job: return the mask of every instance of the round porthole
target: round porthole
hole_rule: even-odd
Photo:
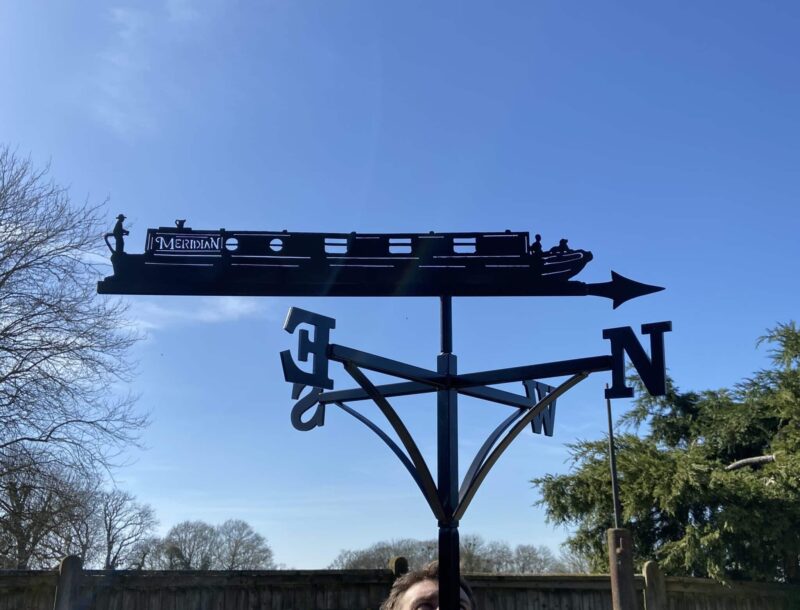
[[[269,247],[272,252],[280,252],[283,247],[283,240],[279,238],[274,238],[268,243]]]
[[[236,251],[238,248],[238,240],[234,237],[230,237],[225,240],[225,249],[229,251]]]

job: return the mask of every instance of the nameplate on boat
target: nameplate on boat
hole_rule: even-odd
[[[148,237],[148,251],[158,254],[167,254],[172,253],[177,254],[212,253],[221,254],[223,245],[222,237],[219,233],[215,234],[201,234],[196,232],[188,233],[164,233],[150,230]]]

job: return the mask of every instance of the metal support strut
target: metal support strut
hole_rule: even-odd
[[[334,404],[364,424],[390,448],[409,472],[423,494],[438,522],[439,530],[439,607],[443,610],[460,610],[459,522],[486,476],[513,440],[531,425],[534,433],[551,434],[557,399],[592,373],[611,370],[615,385],[605,391],[607,399],[626,395],[633,390],[624,385],[625,353],[629,355],[645,386],[655,395],[663,393],[665,374],[662,334],[672,329],[669,322],[642,325],[642,333],[651,335],[651,357],[647,355],[630,327],[606,329],[602,335],[611,341],[612,355],[599,356],[478,372],[459,375],[453,347],[452,295],[440,296],[441,348],[434,371],[329,342],[330,330],[335,327],[335,319],[292,307],[283,328],[291,334],[300,323],[314,326],[313,340],[306,329],[298,334],[300,360],[314,359],[311,373],[297,366],[288,349],[280,353],[285,379],[293,384],[292,397],[299,400],[292,409],[292,424],[299,430],[307,431],[325,424],[325,406]],[[514,412],[503,420],[489,436],[474,457],[460,486],[458,479],[458,393],[514,408]],[[411,435],[387,399],[391,397],[437,393],[437,483]],[[374,423],[344,403],[369,399],[375,403],[399,439],[399,444]],[[334,383],[328,376],[328,361],[340,362],[359,387],[333,391]],[[615,523],[619,523],[619,505],[614,463],[612,422],[609,403],[609,436],[614,487]],[[375,386],[363,371],[390,375],[406,381]],[[524,396],[491,386],[511,382],[522,382],[526,388]],[[556,387],[538,380],[570,376]],[[300,395],[307,386],[313,388],[304,395]],[[619,547],[628,550],[629,542]]]
[[[458,467],[458,423],[457,394],[449,379],[457,374],[457,358],[452,352],[452,296],[441,296],[441,353],[437,359],[437,373],[447,377],[447,382],[444,388],[437,390],[438,492],[445,518],[439,521],[439,607],[443,610],[458,610],[460,606],[460,556],[458,522],[455,517],[459,502]]]

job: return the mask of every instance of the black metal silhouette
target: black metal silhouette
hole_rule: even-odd
[[[528,232],[390,234],[274,232],[211,230],[192,230],[178,220],[175,227],[148,229],[144,254],[124,254],[121,233],[111,257],[114,274],[98,283],[98,292],[113,294],[156,294],[270,296],[573,296],[596,295],[612,299],[615,307],[630,299],[663,289],[635,282],[613,272],[611,282],[591,284],[571,280],[593,258],[590,251],[569,249],[566,238],[548,251],[543,253],[540,236],[530,245]],[[122,229],[120,220],[115,228],[115,238]]]
[[[530,246],[529,250],[536,258],[541,258],[543,252],[543,248],[541,242],[541,234],[535,234],[534,242]]]
[[[360,234],[259,231],[192,230],[179,218],[174,226],[148,230],[144,254],[124,253],[124,215],[119,215],[113,231],[105,236],[115,273],[98,283],[98,293],[121,294],[280,296],[437,296],[441,303],[441,348],[435,372],[328,342],[336,320],[292,307],[284,328],[291,333],[304,324],[314,328],[313,339],[307,329],[299,329],[298,360],[312,359],[311,372],[299,368],[288,350],[280,353],[285,379],[293,384],[291,422],[297,430],[308,431],[324,425],[327,405],[334,405],[366,425],[393,451],[417,484],[439,523],[440,608],[457,610],[459,595],[459,522],[485,477],[511,442],[530,425],[534,433],[553,434],[557,399],[593,372],[612,371],[612,386],[606,390],[607,398],[628,396],[631,390],[625,384],[625,354],[631,360],[651,394],[663,393],[665,386],[664,333],[672,329],[669,321],[642,326],[642,333],[650,335],[650,357],[628,327],[609,329],[602,335],[611,342],[611,354],[459,375],[456,356],[452,352],[452,296],[600,296],[612,300],[614,308],[628,300],[664,289],[634,281],[611,271],[611,281],[591,284],[572,280],[592,259],[592,252],[571,249],[566,238],[545,252],[538,233],[530,244],[528,232]],[[458,480],[458,394],[513,407],[513,411],[492,431],[473,459],[460,486]],[[387,399],[392,397],[437,392],[437,467],[435,480],[412,437]],[[396,434],[400,444],[347,403],[373,400]],[[337,391],[328,373],[329,360],[340,362],[359,387]],[[374,385],[364,369],[403,378],[403,382]],[[524,396],[491,386],[511,382],[523,382]],[[555,388],[540,380],[555,377],[568,377]]]
[[[118,214],[117,221],[111,233],[107,233],[104,237],[106,245],[108,246],[112,253],[112,260],[114,254],[124,254],[124,237],[129,235],[129,231],[123,228],[123,221],[127,218],[122,214]],[[108,240],[109,237],[114,237],[115,241],[115,245],[113,249]]]
[[[456,356],[452,352],[452,301],[450,297],[441,297],[441,349],[435,371],[426,369],[343,346],[329,343],[331,330],[335,328],[335,319],[292,307],[283,326],[291,334],[303,323],[314,328],[313,340],[307,328],[299,330],[298,359],[305,362],[311,359],[311,372],[299,368],[288,349],[280,354],[285,379],[292,384],[292,397],[298,401],[292,409],[291,420],[296,430],[307,431],[324,425],[326,406],[334,405],[364,424],[382,440],[398,458],[419,488],[439,524],[440,608],[458,608],[459,546],[458,524],[488,473],[514,439],[530,425],[533,432],[553,436],[557,399],[594,372],[611,371],[615,386],[606,391],[607,396],[624,395],[625,353],[653,395],[664,394],[666,372],[663,335],[671,330],[670,321],[643,325],[641,333],[650,335],[650,357],[629,327],[604,330],[602,335],[611,342],[611,354],[600,356],[464,374],[457,374]],[[514,411],[492,431],[474,457],[460,486],[458,482],[458,422],[457,399],[459,394],[513,407]],[[437,393],[437,475],[436,481],[411,435],[389,402],[389,398],[431,392]],[[370,400],[376,404],[399,439],[399,445],[376,424],[347,403]],[[357,388],[333,391],[334,382],[328,375],[330,361],[340,362],[357,384]],[[399,377],[406,382],[374,385],[363,370]],[[490,386],[510,382],[523,382],[525,396]],[[556,388],[538,380],[555,377],[569,377]]]

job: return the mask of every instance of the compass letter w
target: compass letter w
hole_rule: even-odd
[[[553,436],[555,415],[556,413],[556,400],[553,400],[548,406],[531,421],[532,431],[537,434],[541,434],[543,429],[546,436]],[[533,406],[542,400],[556,388],[534,380],[527,380],[523,382],[528,399],[532,399]]]
[[[625,354],[627,354],[648,392],[653,396],[663,396],[666,392],[666,375],[663,334],[672,330],[672,322],[666,321],[641,325],[641,332],[650,336],[650,354],[649,358],[630,327],[621,327],[603,330],[603,338],[611,340],[612,374],[612,386],[605,391],[605,398],[627,398],[633,396],[633,389],[625,385]]]

